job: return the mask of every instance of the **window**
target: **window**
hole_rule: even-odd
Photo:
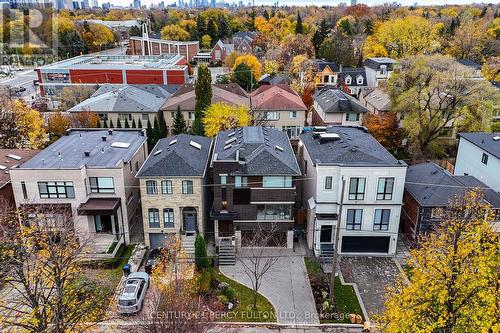
[[[248,178],[244,176],[235,176],[235,187],[237,188],[244,187],[248,187]]]
[[[106,113],[102,113],[98,114],[98,115],[101,121],[107,121],[108,119],[108,114]]]
[[[147,122],[149,119],[149,115],[146,113],[142,113],[141,116],[143,122]]]
[[[327,190],[331,190],[332,188],[332,176],[326,176],[325,179],[325,189]]]
[[[263,187],[266,188],[291,188],[292,186],[292,177],[290,176],[264,176],[263,179]]]
[[[350,199],[348,200],[364,200],[365,182],[365,178],[351,178],[350,181],[349,194],[348,198]]]
[[[186,180],[182,181],[182,194],[193,194],[193,182],[190,180]]]
[[[333,230],[333,226],[329,225],[322,225],[320,231],[320,242],[323,243],[332,243]]]
[[[27,196],[27,191],[26,187],[25,182],[21,182],[22,192],[23,194],[23,198],[25,199],[29,198]]]
[[[146,181],[146,190],[147,194],[151,195],[155,195],[158,194],[157,190],[157,186],[156,181],[150,180],[148,181]]]
[[[173,192],[172,185],[172,181],[168,180],[164,180],[162,181],[161,182],[161,188],[162,194],[172,194]]]
[[[324,75],[323,77],[323,81],[324,83],[328,83],[330,78],[330,76],[328,75]]]
[[[289,220],[293,218],[291,214],[292,210],[292,204],[261,204],[257,206],[257,220]]]
[[[227,185],[227,176],[226,174],[222,174],[218,176],[220,176],[220,182],[221,186],[223,186]]]
[[[361,226],[362,220],[363,210],[361,209],[349,209],[348,208],[347,213],[346,230],[361,230]]]
[[[174,226],[174,212],[172,208],[165,208],[164,210],[163,208],[163,213],[164,227],[167,228],[173,228]]]
[[[56,182],[38,182],[38,186],[39,190],[40,198],[75,198],[75,194],[74,189],[73,182],[65,181],[60,181]]]
[[[388,230],[390,215],[390,209],[375,209],[375,214],[374,225],[373,230]]]
[[[486,165],[487,165],[488,161],[488,155],[484,153],[482,155],[481,162]]]
[[[379,178],[378,182],[377,193],[377,200],[392,200],[393,189],[394,185],[394,179],[393,177],[390,177],[386,178]]]
[[[215,59],[217,60],[221,60],[221,50],[215,50]]]
[[[283,132],[286,132],[289,139],[290,138],[297,138],[300,133],[300,126],[283,126],[282,128]]]
[[[358,113],[346,113],[346,121],[359,121],[360,117],[360,114]]]
[[[345,78],[345,83],[346,85],[350,85],[352,83],[352,79],[351,76],[347,75]]]
[[[113,193],[115,192],[113,178],[111,177],[91,177],[89,178],[90,184],[90,192],[93,193]]]
[[[158,228],[160,227],[160,223],[159,210],[154,208],[150,208],[149,210],[148,208],[148,213],[149,227],[152,228]]]
[[[195,120],[195,112],[188,112],[188,120],[193,121]]]
[[[127,164],[129,164],[129,169],[131,173],[133,170],[132,165],[132,161],[131,161]]]
[[[130,113],[120,113],[119,115],[119,119],[122,123],[123,120],[123,122],[127,120],[130,121],[132,120],[132,114]]]
[[[289,118],[293,119],[297,118],[297,111],[289,111]]]
[[[357,79],[357,83],[358,85],[362,85],[364,81],[363,77],[362,76],[358,76]]]
[[[385,65],[381,65],[380,68],[380,74],[385,76],[386,74],[387,76],[387,66]]]
[[[265,112],[265,120],[278,120],[279,118],[279,113],[274,111],[272,112]]]
[[[135,163],[135,169],[137,173],[139,169],[139,164],[137,160]]]

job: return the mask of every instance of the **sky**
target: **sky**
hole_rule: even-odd
[[[350,4],[351,0],[279,0],[280,5],[302,6],[309,5],[316,5],[320,6],[325,5],[331,5],[335,6],[342,2]],[[480,2],[482,1],[464,0],[398,0],[397,2],[403,5],[412,5],[416,2],[420,5],[431,5],[460,4],[469,4],[475,2]],[[99,0],[99,4],[109,1],[114,5],[125,6],[129,6],[133,0]],[[376,5],[394,1],[395,0],[359,0],[356,2],[371,5]],[[272,4],[277,0],[255,0],[255,6],[263,4],[268,5]],[[141,0],[141,4],[149,7],[151,3],[156,4],[162,0]],[[223,0],[226,2],[231,3],[236,2],[237,4],[240,0]],[[174,0],[164,0],[166,4],[174,3]],[[486,3],[499,3],[500,1],[491,1],[491,0]],[[244,4],[252,0],[243,0]]]

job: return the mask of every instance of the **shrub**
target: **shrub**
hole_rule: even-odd
[[[208,267],[209,266],[209,262],[207,256],[206,246],[205,241],[202,235],[198,234],[195,241],[195,264],[197,269],[200,270]]]
[[[199,279],[199,292],[205,294],[206,294],[210,293],[212,285],[213,273],[212,269],[208,269],[203,272]]]
[[[219,295],[218,294],[217,299],[220,303],[225,305],[226,306],[228,305],[229,301],[229,299],[224,295]]]
[[[230,300],[234,300],[236,296],[236,291],[231,287],[227,287],[220,293],[225,296]]]

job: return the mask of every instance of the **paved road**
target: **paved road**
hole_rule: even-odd
[[[266,252],[265,255],[274,255],[279,256],[277,261],[262,279],[262,285],[259,292],[269,300],[275,308],[278,323],[291,324],[315,324],[319,323],[314,301],[302,254],[285,249],[273,249]],[[243,258],[237,259],[236,265],[232,266],[220,266],[221,272],[233,279],[251,288],[251,279],[246,275],[241,260],[247,260],[243,257],[249,256],[248,250],[243,249],[237,254]]]
[[[18,97],[22,98],[26,100],[32,100],[31,96],[36,96],[36,91],[33,82],[37,78],[36,74],[32,68],[27,68],[23,71],[13,72],[14,77],[8,78],[10,77],[0,79],[0,85],[6,86],[17,87],[22,87],[26,88],[26,91],[22,92]]]

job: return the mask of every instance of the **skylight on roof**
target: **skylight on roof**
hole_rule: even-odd
[[[22,158],[21,156],[13,154],[8,154],[7,157],[17,160],[21,160]]]
[[[499,141],[500,140],[500,136],[496,135],[498,136],[494,136],[493,139],[495,141]]]
[[[284,150],[281,146],[277,145],[275,147],[276,150],[283,152]]]
[[[113,142],[111,145],[111,147],[118,148],[129,148],[130,144],[131,143],[121,142]]]
[[[226,150],[232,147],[232,144],[229,144],[224,146],[224,150]]]
[[[190,144],[193,148],[194,147],[199,150],[201,150],[202,146],[198,143],[194,141],[190,141],[189,145]]]
[[[177,143],[177,140],[176,139],[172,140],[169,144],[169,146],[174,144]]]
[[[225,141],[225,145],[231,144],[232,143],[236,141],[236,137],[234,137],[230,139]]]
[[[230,133],[229,132],[228,137],[231,137],[237,133],[234,131]]]
[[[160,150],[157,150],[153,155],[155,156],[161,153],[162,152],[161,148]]]

